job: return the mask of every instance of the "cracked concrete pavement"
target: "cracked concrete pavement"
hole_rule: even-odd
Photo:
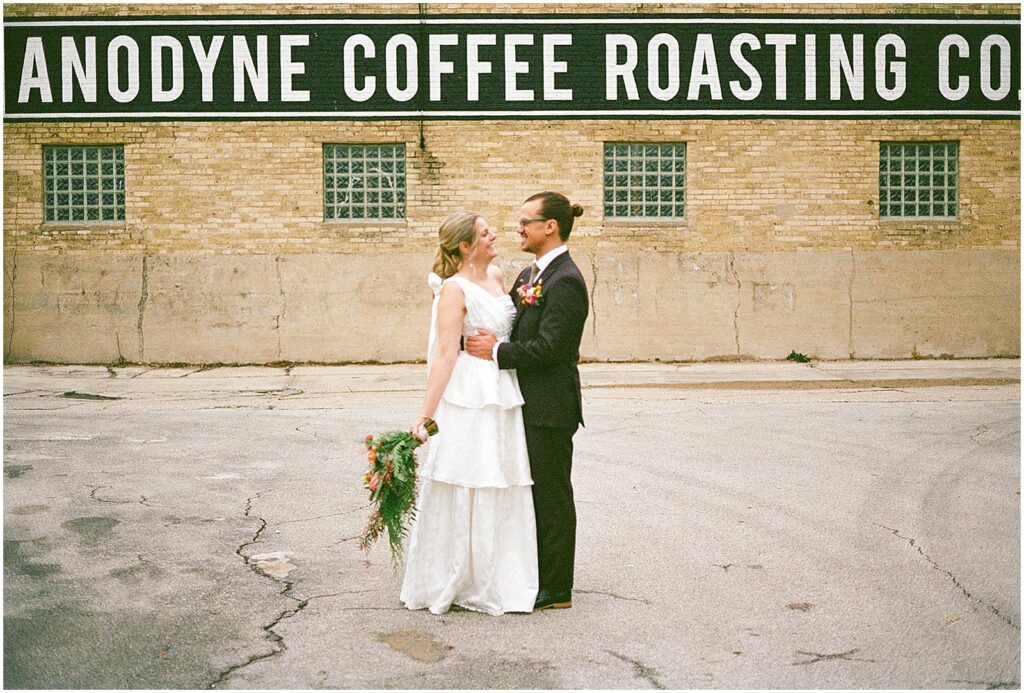
[[[1020,393],[1018,360],[811,363],[589,364],[582,368],[587,425],[577,436],[574,474],[579,520],[575,605],[571,610],[495,618],[460,610],[441,616],[403,610],[397,599],[401,580],[382,545],[365,555],[355,546],[368,511],[362,486],[363,434],[403,426],[416,412],[426,374],[423,365],[320,367],[7,366],[4,381],[4,685],[8,688],[790,688],[1020,688]]]

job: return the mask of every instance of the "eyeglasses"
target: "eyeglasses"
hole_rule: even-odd
[[[523,218],[519,219],[518,223],[519,227],[525,227],[527,224],[538,221],[546,221],[549,219],[544,217],[536,217],[534,218]]]

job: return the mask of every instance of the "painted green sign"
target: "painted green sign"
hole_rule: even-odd
[[[247,119],[556,118],[1020,118],[1020,18],[1011,16],[805,15],[633,15],[286,16],[25,18],[5,20],[5,120]]]

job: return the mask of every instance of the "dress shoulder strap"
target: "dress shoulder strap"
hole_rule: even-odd
[[[466,284],[472,284],[474,283],[462,277],[455,275],[453,275],[445,279],[443,283],[446,284],[453,281],[461,287],[463,294],[468,296],[471,292],[467,290]],[[469,301],[468,297],[466,300]]]

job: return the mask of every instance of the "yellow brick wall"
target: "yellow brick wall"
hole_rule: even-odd
[[[422,150],[418,122],[343,122],[6,123],[5,132],[5,243],[16,243],[20,251],[70,249],[144,249],[155,253],[183,250],[246,253],[364,252],[369,249],[426,250],[432,245],[437,226],[450,211],[466,208],[482,212],[511,245],[519,207],[526,196],[541,189],[560,190],[587,208],[574,233],[574,242],[583,249],[686,251],[1018,247],[1020,238],[1020,121],[921,120],[812,121],[778,120],[582,121],[490,121],[424,122]],[[603,143],[607,141],[662,141],[687,143],[687,218],[682,222],[635,223],[603,218]],[[125,146],[126,223],[118,225],[42,224],[42,145],[117,143]],[[407,144],[407,220],[392,222],[324,221],[322,144],[347,142],[397,142]],[[959,217],[953,221],[891,221],[878,216],[878,166],[879,140],[954,140],[960,142]]]

